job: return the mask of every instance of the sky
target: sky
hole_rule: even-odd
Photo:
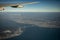
[[[18,8],[6,7],[5,8],[4,12],[60,12],[60,8],[59,4],[60,6],[60,1],[58,0],[0,0],[0,3],[5,3],[3,4],[8,3],[16,3],[29,2],[41,2],[37,4],[33,4],[25,5],[24,6],[23,8]]]

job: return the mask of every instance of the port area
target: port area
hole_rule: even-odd
[[[10,38],[18,36],[22,34],[23,32],[22,28],[19,28],[15,30],[7,30],[0,32],[0,40]]]

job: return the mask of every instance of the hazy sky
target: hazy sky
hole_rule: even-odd
[[[58,0],[0,0],[0,3],[16,3],[25,2],[29,2],[36,1],[41,3],[37,4],[26,5],[25,4],[23,8],[17,8],[5,7],[6,10],[3,11],[12,12],[60,12],[60,6],[59,8],[60,1]]]

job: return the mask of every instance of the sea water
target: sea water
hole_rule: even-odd
[[[59,12],[0,12],[0,31],[2,31],[8,28],[7,27],[13,28],[12,29],[15,29],[19,27],[21,27],[24,28],[24,32],[20,35],[16,37],[12,37],[12,38],[4,39],[4,40],[59,40],[59,36],[60,36],[60,25],[59,24],[60,23],[60,13]],[[50,28],[50,27],[46,27],[46,26],[45,27],[42,27],[42,26],[38,26],[39,25],[33,24],[33,23],[35,23],[35,22],[47,22],[47,21],[51,22],[52,21],[52,23],[53,23],[54,20],[57,24],[52,24],[52,25],[55,25],[55,28],[53,26]],[[30,21],[31,20],[35,21],[33,23],[31,22],[31,23],[27,22],[29,20]],[[24,20],[22,21],[22,20]],[[27,20],[27,21],[26,20]],[[26,22],[25,22],[26,21]],[[5,29],[4,29],[5,28]]]

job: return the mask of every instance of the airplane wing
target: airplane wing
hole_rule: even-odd
[[[6,4],[0,4],[0,7],[11,6],[22,5],[32,4],[36,4],[40,2],[21,2],[23,3],[11,4],[13,3],[9,4],[10,3]]]
[[[9,6],[15,8],[20,8],[24,7],[24,5],[32,4],[36,4],[41,2],[21,2],[23,3],[18,3],[14,4],[10,3],[11,4],[7,3],[9,4],[5,3],[6,4],[0,4],[0,9],[4,10],[3,6],[4,7],[5,7]]]

